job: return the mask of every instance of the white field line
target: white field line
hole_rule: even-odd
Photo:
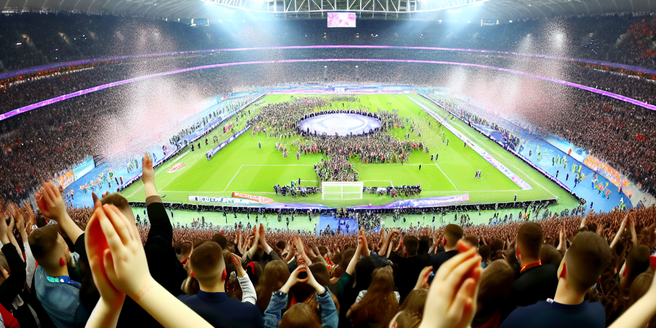
[[[555,198],[557,198],[558,197],[549,190],[539,183],[535,181],[532,177],[513,164],[508,160],[501,154],[500,154],[495,150],[490,147],[487,150],[506,160],[507,164],[513,167],[523,174],[536,184],[540,186],[543,190],[547,191],[550,194]],[[459,131],[467,133],[472,139],[473,137],[471,133],[471,132],[467,130],[469,129],[464,129]]]
[[[448,176],[441,168],[437,163],[436,161],[435,164],[437,167],[449,181],[456,190],[457,192],[458,190],[458,189],[452,181]]]
[[[555,198],[557,198],[557,196],[550,191],[539,183],[534,180],[531,176],[527,174],[519,168],[506,159],[505,157],[489,147],[486,147],[488,151],[489,151],[504,159],[507,163],[509,165],[513,167],[519,171],[527,177],[532,181],[550,194]],[[466,128],[464,129],[457,129],[460,131],[469,135],[469,137],[473,138],[473,136],[471,132]],[[422,98],[420,101],[426,105]],[[479,147],[484,148],[480,145],[479,143]]]
[[[223,191],[224,193],[228,188],[229,186],[237,175],[238,175],[240,171],[244,166],[243,164],[234,175],[231,180],[230,180],[228,184]]]

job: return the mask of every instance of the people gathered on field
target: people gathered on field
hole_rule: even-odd
[[[651,252],[656,244],[656,207],[549,220],[522,221],[501,225],[462,226],[451,224],[401,230],[384,228],[352,234],[325,234],[321,236],[289,230],[267,231],[261,223],[248,230],[174,228],[156,188],[151,158],[144,156],[142,166],[148,224],[138,224],[126,199],[118,194],[106,195],[84,209],[68,209],[58,188],[45,182],[36,196],[37,212],[27,203],[20,207],[11,202],[1,202],[0,240],[2,244],[0,290],[0,323],[6,327],[212,327],[614,327],[652,327],[656,310],[656,287]]]

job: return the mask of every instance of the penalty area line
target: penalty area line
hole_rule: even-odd
[[[228,184],[223,191],[223,192],[227,192],[226,191],[237,175],[238,175],[240,171],[244,166],[245,165],[242,165],[235,174],[229,182]]]
[[[437,163],[436,161],[435,164],[437,168],[438,168],[449,181],[456,190],[457,192],[459,191],[458,189],[452,181],[448,176],[441,168]]]

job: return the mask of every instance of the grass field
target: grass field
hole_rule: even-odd
[[[398,115],[415,123],[415,133],[410,132],[408,123],[405,128],[395,128],[388,132],[401,140],[409,132],[412,140],[421,140],[431,152],[413,151],[408,164],[389,163],[383,164],[364,164],[357,158],[350,159],[365,186],[413,185],[420,184],[423,191],[417,198],[469,194],[469,203],[511,202],[516,194],[519,201],[559,198],[558,208],[574,208],[578,202],[567,192],[516,157],[456,119],[448,122],[532,186],[533,190],[521,190],[517,185],[496,169],[469,147],[463,147],[463,143],[411,100],[413,98],[443,117],[447,116],[446,112],[418,95],[360,95],[358,103],[346,104],[346,108],[367,106],[370,110],[397,110]],[[391,197],[366,194],[359,200],[322,200],[320,194],[303,197],[277,196],[272,189],[275,184],[288,185],[291,180],[301,179],[304,186],[321,186],[312,166],[321,160],[322,154],[303,155],[297,160],[295,155],[298,148],[291,143],[301,138],[282,139],[267,137],[261,133],[254,136],[247,132],[224,148],[208,162],[204,154],[213,147],[212,143],[193,152],[186,150],[156,170],[156,186],[166,202],[181,202],[190,203],[188,196],[228,197],[235,191],[268,197],[277,202],[298,203],[318,203],[333,207],[339,207],[370,204],[381,205],[395,201]],[[121,192],[131,201],[144,201],[143,183],[138,182]],[[233,132],[224,134],[220,126],[208,136],[210,141],[215,133],[222,141],[244,126],[244,119],[240,119]],[[289,99],[290,95],[268,95],[262,100],[267,103],[283,102]],[[289,150],[290,157],[284,158],[275,147],[275,142],[284,142]],[[431,161],[430,153],[439,153],[439,160]],[[482,169],[482,179],[474,179],[475,172]],[[169,173],[170,168],[183,164],[183,168]],[[445,133],[449,146],[442,142],[441,132]],[[254,106],[251,110],[253,116],[258,112]]]

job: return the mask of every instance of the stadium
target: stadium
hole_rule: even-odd
[[[656,24],[654,0],[421,0],[417,1],[247,0],[209,0],[6,2],[0,20],[0,176],[0,269],[0,327],[160,326],[169,327],[335,327],[656,327],[656,288],[650,288],[656,266]]]

